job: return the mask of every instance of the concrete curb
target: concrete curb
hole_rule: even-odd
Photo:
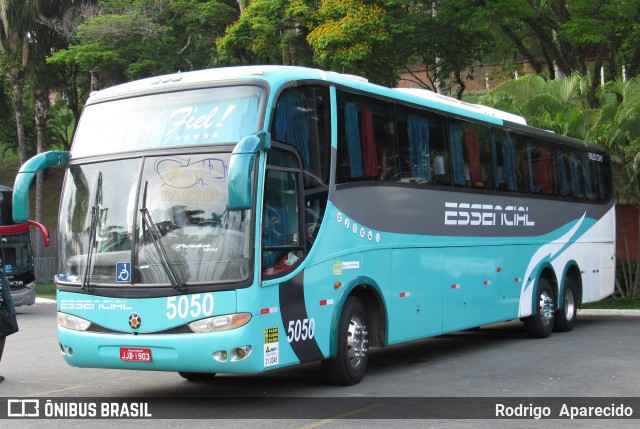
[[[45,298],[36,297],[35,302],[35,304],[55,304],[56,302],[56,300],[49,299]]]
[[[579,309],[578,312],[578,316],[617,316],[636,317],[640,317],[640,310],[622,309]]]

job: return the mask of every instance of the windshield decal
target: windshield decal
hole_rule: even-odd
[[[207,158],[198,158],[194,162],[191,158],[175,157],[163,157],[158,159],[154,165],[154,169],[163,186],[179,189],[188,189],[199,185],[203,187],[208,186],[208,180],[224,180],[227,178],[228,166],[223,159],[213,157]]]
[[[217,252],[218,248],[217,247],[213,247],[209,244],[202,243],[194,244],[186,244],[182,243],[177,245],[176,244],[176,249],[199,249],[205,252]]]
[[[175,141],[178,142],[182,141],[187,142],[191,141],[196,142],[201,138],[208,140],[210,137],[214,139],[218,137],[218,133],[216,129],[224,126],[224,122],[231,112],[236,109],[236,105],[228,105],[219,121],[215,121],[216,114],[221,110],[219,105],[215,105],[210,110],[208,114],[206,113],[198,115],[199,111],[198,107],[187,106],[176,110],[169,114],[169,130],[165,133],[165,138],[170,138],[175,134]]]

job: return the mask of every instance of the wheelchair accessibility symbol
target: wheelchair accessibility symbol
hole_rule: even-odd
[[[121,283],[130,282],[131,278],[131,262],[116,262],[116,282]]]

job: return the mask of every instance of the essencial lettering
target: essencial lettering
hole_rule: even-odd
[[[460,203],[452,202],[445,202],[444,219],[444,225],[484,227],[493,227],[497,226],[504,227],[531,227],[535,226],[535,222],[530,215],[528,206],[505,206],[504,208],[500,205]]]

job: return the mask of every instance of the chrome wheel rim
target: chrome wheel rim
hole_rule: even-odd
[[[539,313],[540,319],[543,325],[547,326],[553,322],[554,313],[553,304],[553,299],[551,295],[549,295],[547,291],[543,291],[540,295],[539,308]]]
[[[575,314],[576,309],[574,295],[572,289],[569,288],[565,290],[564,301],[564,305],[563,305],[565,317],[568,320],[572,320]]]
[[[349,326],[347,332],[347,355],[350,366],[355,369],[359,367],[367,355],[368,333],[361,319],[358,315],[353,315],[349,323]]]

